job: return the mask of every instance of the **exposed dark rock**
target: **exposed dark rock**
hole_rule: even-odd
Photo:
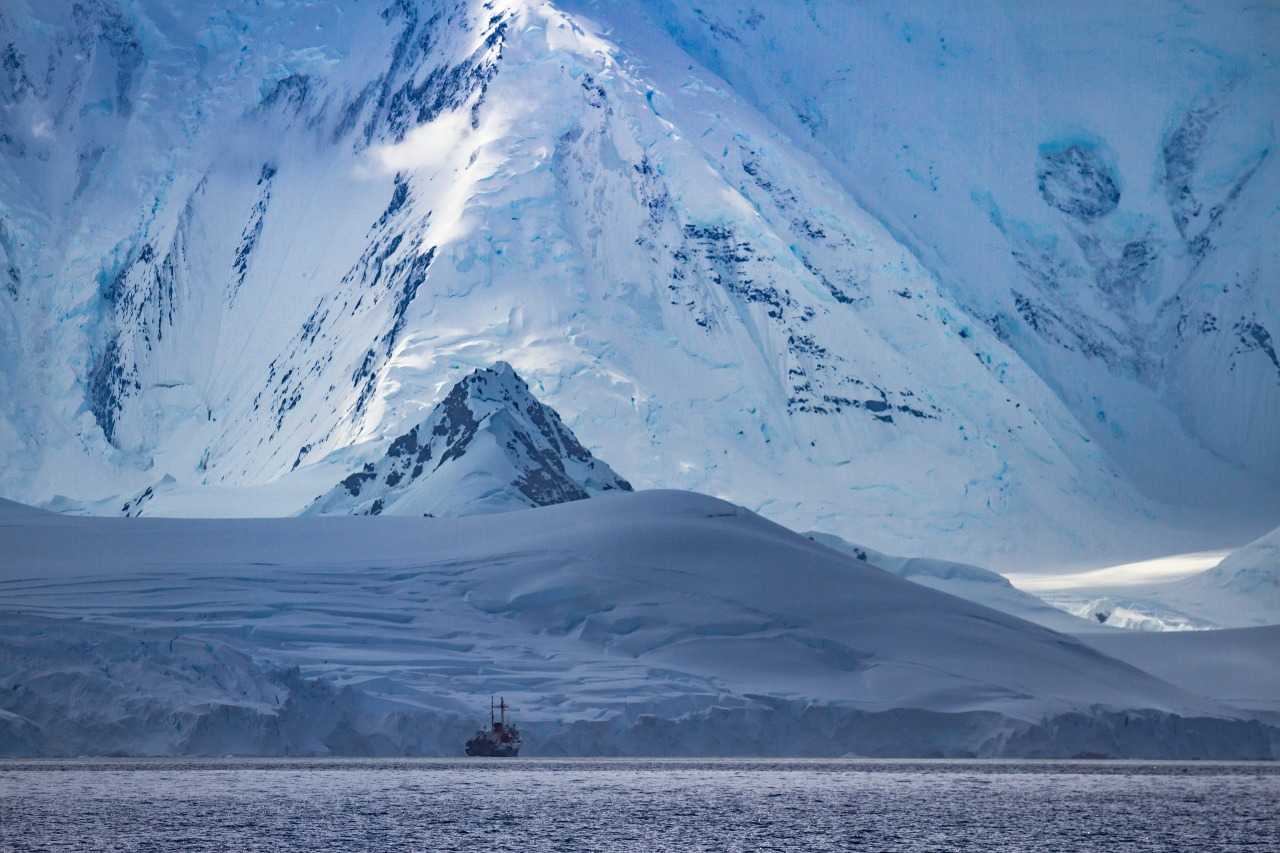
[[[1117,178],[1112,169],[1094,148],[1077,143],[1060,149],[1041,149],[1036,173],[1038,189],[1046,203],[1064,213],[1086,222],[1105,216],[1118,206],[1121,195]]]
[[[260,189],[259,196],[252,207],[233,261],[234,280],[228,300],[234,300],[240,289],[244,284],[248,271],[252,254],[261,236],[271,197],[272,182],[277,172],[276,167],[269,162],[263,164],[257,184]]]
[[[1269,360],[1280,374],[1280,359],[1275,348],[1272,337],[1268,330],[1255,319],[1241,319],[1232,329],[1237,336],[1238,343],[1235,354],[1257,351],[1261,351]]]
[[[1196,177],[1202,152],[1212,126],[1221,112],[1221,107],[1211,102],[1201,104],[1185,113],[1181,120],[1165,138],[1162,145],[1166,197],[1175,224],[1191,255],[1198,263],[1212,250],[1211,234],[1220,224],[1225,213],[1270,154],[1270,149],[1263,149],[1235,179],[1223,198],[1216,203],[1211,204],[1202,199],[1196,188]]]
[[[88,400],[90,409],[108,442],[114,444],[116,423],[123,404],[124,389],[129,379],[129,374],[121,361],[119,345],[117,339],[111,339],[95,361],[88,378]]]
[[[300,113],[310,100],[313,85],[310,77],[304,74],[291,74],[277,81],[270,91],[261,101],[259,105],[259,110],[281,109],[288,113],[296,114]]]
[[[375,466],[371,463],[366,463],[362,471],[351,474],[340,483],[351,496],[355,497],[360,495],[363,484],[371,480],[376,479]]]

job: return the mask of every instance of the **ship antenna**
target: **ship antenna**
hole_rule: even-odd
[[[494,705],[491,694],[490,705],[490,717],[491,729],[494,722]]]
[[[500,701],[499,705],[501,716],[501,722],[505,728],[505,712],[506,708],[505,701],[505,697],[500,697]]]

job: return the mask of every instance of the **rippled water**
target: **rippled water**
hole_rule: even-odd
[[[1280,850],[1280,765],[1241,764],[798,761],[469,760],[377,761],[158,761],[0,762],[0,849],[7,851],[59,850],[306,851],[342,850],[509,851],[1006,850]]]

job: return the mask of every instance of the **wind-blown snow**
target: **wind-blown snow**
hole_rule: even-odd
[[[1129,587],[1142,584],[1167,582],[1182,579],[1216,566],[1230,551],[1169,555],[1153,559],[1077,572],[1060,572],[1037,574],[1011,573],[1006,575],[1017,587],[1034,592],[1075,589],[1079,588],[1098,589],[1109,587]]]

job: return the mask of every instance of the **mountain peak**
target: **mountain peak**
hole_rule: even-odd
[[[446,396],[446,400],[455,395],[459,398],[473,398],[482,403],[489,402],[500,402],[508,406],[528,409],[531,404],[542,405],[533,394],[528,385],[509,363],[502,361],[496,361],[491,366],[477,368],[459,380]]]
[[[338,514],[463,515],[553,504],[582,499],[607,491],[630,491],[632,486],[584,447],[554,409],[540,402],[510,364],[500,361],[487,368],[478,368],[457,382],[426,419],[392,441],[381,460],[367,463],[313,503],[307,514]]]
[[[478,368],[470,375],[492,375],[504,380],[509,380],[518,382],[525,384],[510,364],[503,360],[495,361],[489,368]]]

